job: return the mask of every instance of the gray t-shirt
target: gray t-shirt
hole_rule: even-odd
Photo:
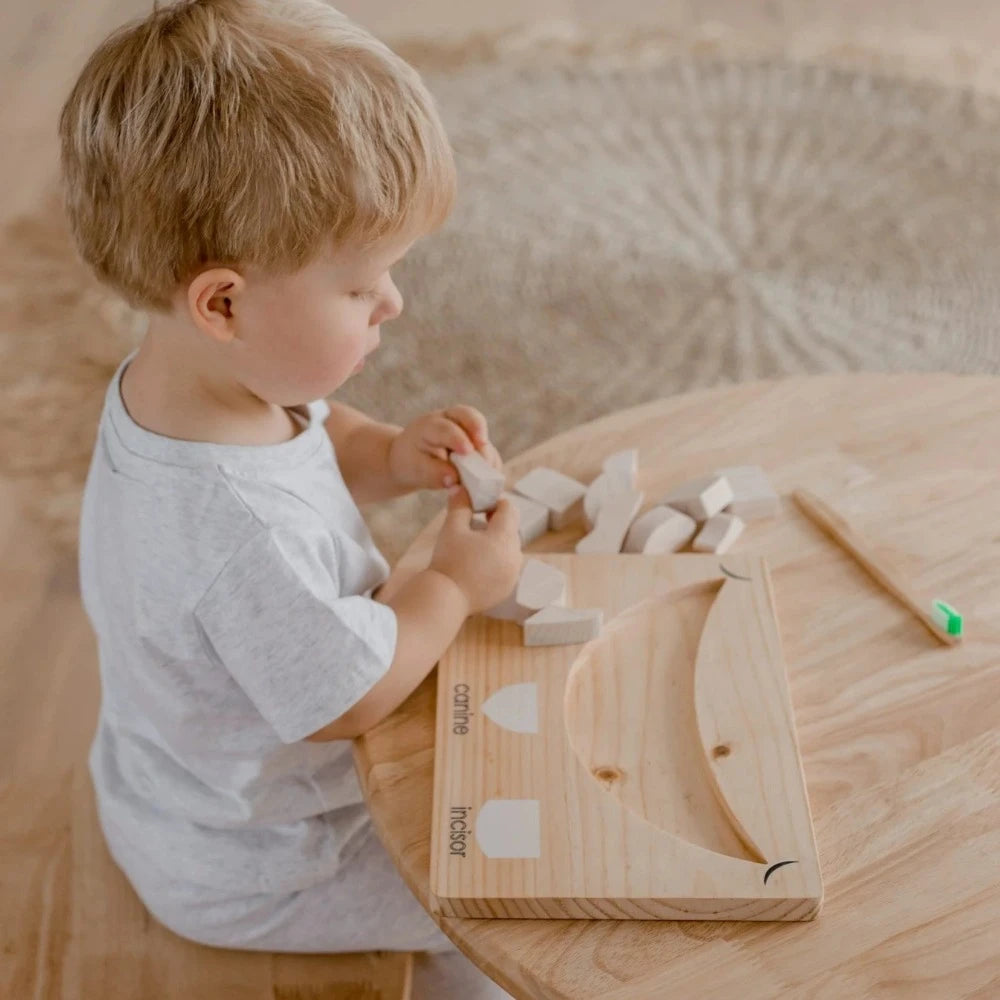
[[[89,760],[104,833],[129,857],[126,872],[138,890],[175,878],[223,893],[292,892],[330,878],[352,853],[368,820],[348,741],[306,743],[303,738],[345,713],[388,671],[398,635],[395,613],[369,596],[389,573],[341,476],[324,422],[330,408],[319,400],[296,413],[305,428],[290,441],[261,447],[180,441],[150,432],[130,418],[120,394],[120,379],[134,352],[122,362],[108,389],[83,499],[80,540],[80,572],[83,603],[98,640],[102,702]]]

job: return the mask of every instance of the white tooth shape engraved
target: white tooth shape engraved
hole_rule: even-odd
[[[521,733],[538,733],[538,685],[534,681],[507,685],[494,692],[481,706],[483,713],[502,728]]]
[[[481,850],[488,858],[539,858],[541,851],[540,804],[537,799],[492,799],[484,803],[476,818],[475,836]]]

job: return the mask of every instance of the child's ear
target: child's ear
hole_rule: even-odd
[[[234,302],[242,293],[245,287],[245,280],[239,273],[227,268],[213,268],[201,272],[192,280],[188,288],[187,301],[190,316],[199,329],[221,343],[229,343],[236,335],[236,325],[234,317]]]

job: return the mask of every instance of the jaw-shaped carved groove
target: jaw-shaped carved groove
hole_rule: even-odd
[[[606,624],[601,637],[585,646],[568,675],[564,702],[567,736],[582,765],[599,787],[618,798],[627,809],[667,832],[702,847],[740,859],[763,861],[758,852],[745,842],[724,804],[719,800],[702,743],[696,715],[695,662],[703,628],[719,583],[647,600],[630,607]]]

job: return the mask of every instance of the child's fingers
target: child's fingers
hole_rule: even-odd
[[[520,519],[520,513],[518,508],[506,498],[501,497],[498,501],[495,509],[490,516],[486,530],[500,533],[517,533]]]
[[[449,408],[443,411],[445,416],[461,426],[468,436],[474,448],[479,449],[488,442],[488,426],[485,416],[477,409],[467,405],[461,404]]]
[[[425,433],[425,443],[432,448],[443,448],[463,454],[469,453],[475,449],[475,445],[463,428],[456,422],[443,415],[439,415],[431,418]]]
[[[482,449],[483,456],[491,466],[499,470],[503,471],[503,461],[497,450],[491,442],[488,442],[486,446]]]
[[[428,488],[447,488],[460,482],[460,477],[455,466],[450,461],[425,455],[426,481]]]
[[[471,516],[472,510],[471,499],[466,489],[459,484],[448,488],[448,500],[444,528],[454,529],[460,527],[471,528]]]

